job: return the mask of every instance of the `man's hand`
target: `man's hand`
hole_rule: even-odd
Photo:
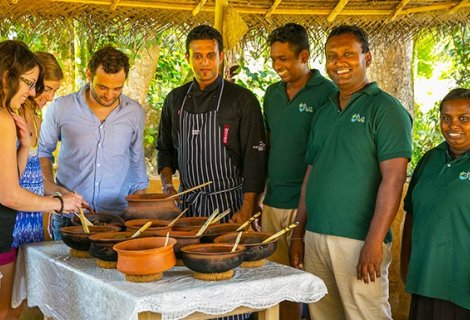
[[[362,248],[357,266],[357,279],[364,281],[367,285],[370,281],[375,282],[376,278],[380,277],[381,270],[381,266],[383,255],[383,251],[382,242],[374,242],[368,243],[366,242]]]
[[[252,209],[245,206],[242,206],[230,219],[229,221],[233,223],[242,224],[252,217]]]
[[[304,255],[304,244],[303,239],[299,238],[292,238],[290,243],[289,250],[290,263],[292,267],[299,269],[303,269]]]

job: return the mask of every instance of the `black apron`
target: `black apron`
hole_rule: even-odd
[[[243,181],[239,169],[233,163],[228,154],[223,142],[221,129],[217,121],[217,113],[219,109],[224,88],[224,81],[222,81],[216,109],[208,112],[195,114],[185,111],[184,106],[187,98],[194,84],[190,86],[182,103],[179,120],[180,128],[178,138],[178,158],[181,186],[182,191],[212,180],[212,184],[181,196],[184,208],[189,207],[187,216],[210,216],[216,208],[221,212],[229,208],[232,214],[241,208],[243,197],[242,187]],[[225,216],[222,222],[227,222],[230,216]]]

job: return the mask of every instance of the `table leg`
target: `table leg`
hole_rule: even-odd
[[[258,312],[258,320],[279,320],[279,304],[277,304],[269,308]]]

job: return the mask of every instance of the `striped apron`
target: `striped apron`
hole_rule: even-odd
[[[235,166],[227,153],[222,135],[217,119],[217,113],[219,109],[224,87],[223,79],[218,97],[216,109],[209,112],[196,114],[185,111],[184,106],[193,84],[189,88],[180,108],[178,146],[179,144],[178,156],[181,190],[186,190],[211,180],[212,184],[181,196],[183,208],[190,207],[186,216],[210,216],[216,208],[221,212],[229,208],[232,214],[241,208],[243,197],[242,187],[243,179],[240,174],[240,170]],[[227,222],[230,216],[225,216],[222,222]]]

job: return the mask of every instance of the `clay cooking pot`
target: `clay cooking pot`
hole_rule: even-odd
[[[125,210],[123,216],[124,220],[141,219],[146,218],[150,219],[173,220],[181,211],[176,205],[175,199],[166,199],[166,195],[162,193],[154,193],[150,194],[136,194],[127,196],[128,206]]]

